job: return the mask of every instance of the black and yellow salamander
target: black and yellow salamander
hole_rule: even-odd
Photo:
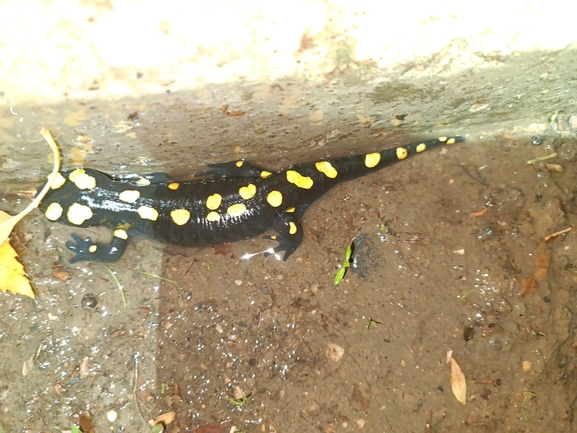
[[[243,160],[210,165],[205,179],[190,181],[172,181],[165,173],[154,173],[147,175],[112,176],[93,169],[83,168],[61,171],[40,206],[48,220],[78,227],[90,227],[106,223],[113,227],[113,240],[108,244],[96,244],[88,237],[82,238],[75,233],[65,246],[76,254],[69,262],[88,261],[112,262],[118,260],[124,252],[130,235],[140,235],[169,244],[185,246],[207,246],[251,238],[273,229],[277,232],[264,238],[279,242],[271,254],[284,253],[283,260],[287,259],[302,242],[303,232],[300,221],[308,207],[332,188],[341,183],[373,172],[430,149],[465,141],[464,137],[454,136],[416,142],[381,151],[292,165],[277,171],[268,170]]]

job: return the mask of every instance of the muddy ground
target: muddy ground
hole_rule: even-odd
[[[258,254],[247,260],[242,255],[263,252],[270,244],[260,238],[218,248],[194,249],[167,247],[148,240],[134,239],[122,259],[106,268],[101,264],[67,264],[71,255],[63,246],[73,231],[106,239],[106,229],[75,230],[49,223],[37,212],[19,226],[22,258],[37,293],[36,301],[3,294],[0,306],[0,348],[3,358],[0,374],[0,423],[6,432],[68,431],[73,423],[97,432],[150,431],[149,421],[174,410],[167,432],[294,432],[454,432],[575,431],[575,327],[577,240],[575,231],[551,238],[536,254],[547,275],[533,286],[525,281],[535,270],[534,253],[547,235],[576,225],[574,183],[577,167],[577,143],[571,130],[555,126],[541,137],[510,135],[505,129],[485,139],[483,133],[460,129],[443,131],[466,135],[469,142],[431,152],[339,187],[309,209],[304,219],[305,242],[286,263]],[[206,143],[179,170],[243,156],[276,166],[329,154],[343,154],[399,144],[404,134],[382,137],[378,131],[345,125],[321,125],[293,135],[311,139],[293,142],[290,128],[266,124],[271,146],[238,147],[244,136],[215,148]],[[152,149],[170,149],[146,161],[134,158],[136,151],[120,139],[110,141],[120,156],[113,165],[144,172],[176,160],[191,149],[187,134],[212,135],[214,131],[170,130],[170,123],[159,120],[163,142],[141,140]],[[113,130],[95,115],[79,129],[69,116],[57,130],[67,165],[103,151],[96,143]],[[115,133],[155,129],[145,118],[151,107],[126,107],[123,116],[110,116]],[[452,392],[446,356],[451,349],[467,380],[466,406],[459,403]],[[46,167],[43,146],[35,135],[38,119],[29,128],[19,127],[28,144],[21,151],[37,150],[32,158]],[[337,287],[332,282],[350,243],[355,245],[354,265]],[[3,191],[3,209],[23,208],[23,199]],[[10,190],[34,183],[3,173]],[[555,158],[530,164],[526,161],[555,153]],[[111,272],[115,273],[126,298],[126,307]],[[219,137],[236,134],[233,127],[218,131]],[[96,140],[87,152],[87,139]],[[542,265],[550,250],[550,264]]]

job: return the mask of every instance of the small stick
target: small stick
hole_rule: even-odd
[[[544,239],[546,242],[553,238],[571,231],[573,227],[569,227],[564,229],[548,235],[544,237]]]

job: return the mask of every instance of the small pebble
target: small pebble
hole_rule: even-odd
[[[559,172],[563,172],[564,171],[562,166],[558,164],[554,164],[546,163],[545,166],[551,171]]]
[[[109,422],[113,422],[116,420],[118,415],[117,412],[113,410],[109,410],[106,414],[106,416]]]
[[[545,137],[540,135],[534,135],[536,136],[532,136],[531,139],[532,144],[536,146],[540,146],[545,141]]]
[[[92,294],[86,294],[82,299],[81,304],[83,308],[92,309],[96,307],[98,303],[98,301],[96,297]]]
[[[343,356],[345,352],[343,348],[338,345],[333,343],[329,343],[327,346],[326,353],[327,358],[334,362],[336,362],[340,361]]]
[[[530,361],[523,361],[522,366],[524,372],[527,372],[532,370],[532,362]]]

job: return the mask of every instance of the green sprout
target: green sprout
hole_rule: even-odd
[[[550,127],[554,127],[557,122],[559,113],[559,111],[555,111],[550,117],[548,122],[550,126]]]
[[[166,382],[162,382],[161,387],[161,394],[165,394],[167,387],[167,386]]]
[[[150,277],[155,278],[168,282],[172,283],[176,283],[176,281],[171,280],[167,278],[141,270],[136,270],[136,272]]]
[[[336,276],[335,274],[334,285],[336,286],[341,282],[344,277],[346,273],[348,268],[352,265],[350,260],[353,252],[354,244],[352,243],[346,248],[345,258],[341,266],[337,272]]]
[[[103,265],[108,271],[111,275],[115,281],[119,290],[120,291],[123,303],[124,309],[126,309],[127,305],[125,294],[123,288],[115,274],[107,265]]]
[[[478,289],[474,288],[464,293],[459,299],[461,302],[465,300],[466,298],[477,290]]]
[[[226,399],[228,401],[237,407],[243,407],[244,405],[247,401],[251,394],[249,394],[244,397],[245,398],[238,399],[232,398],[234,397],[227,396]]]
[[[151,430],[151,433],[161,433],[164,431],[164,427],[162,423],[157,423],[159,424],[154,425]]]
[[[382,323],[375,320],[371,318],[368,318],[367,321],[366,330],[370,329],[370,328],[373,324],[377,325],[381,325]]]
[[[522,414],[523,417],[527,422],[528,418],[526,414],[529,410],[526,406],[526,403],[535,398],[536,394],[535,392],[527,390],[528,391],[524,391],[523,395],[522,410]]]

